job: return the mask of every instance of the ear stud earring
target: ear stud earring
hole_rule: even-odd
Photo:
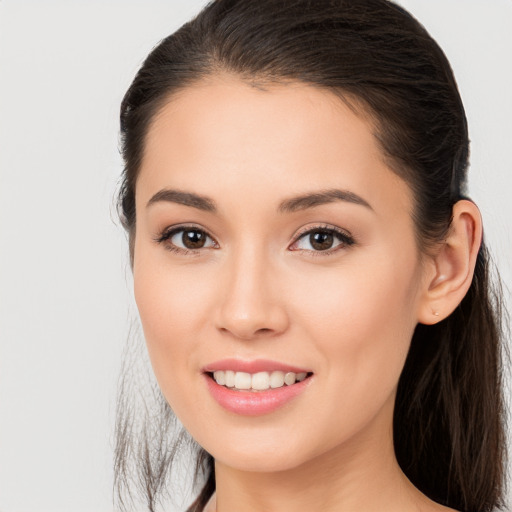
[[[439,312],[437,311],[432,310],[432,314],[435,316],[439,316]]]

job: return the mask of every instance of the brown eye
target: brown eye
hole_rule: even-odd
[[[291,250],[299,250],[314,253],[324,253],[328,254],[352,245],[355,243],[354,239],[348,234],[342,231],[338,228],[323,227],[321,228],[315,228],[303,233],[294,243],[291,248]]]
[[[190,249],[195,249],[202,248],[205,244],[207,236],[204,232],[197,230],[183,230],[181,240],[185,248]]]
[[[330,249],[332,246],[334,241],[334,237],[332,233],[326,232],[322,232],[319,231],[310,233],[309,238],[310,243],[313,248],[320,251]]]
[[[168,230],[156,239],[157,242],[164,245],[166,249],[176,252],[185,254],[187,251],[191,251],[203,249],[216,248],[218,247],[215,241],[204,230],[193,227],[185,227],[181,226]]]

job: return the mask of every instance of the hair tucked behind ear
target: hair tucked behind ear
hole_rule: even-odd
[[[129,234],[132,263],[136,220],[135,191],[147,130],[155,114],[176,92],[214,73],[230,73],[260,86],[273,82],[296,81],[329,90],[374,122],[375,134],[391,168],[410,185],[415,198],[414,217],[419,248],[424,251],[441,240],[450,226],[453,204],[466,195],[465,187],[469,148],[466,118],[451,68],[443,53],[421,25],[404,10],[387,0],[218,0],[209,4],[197,17],[160,43],[149,55],[126,94],[121,107],[121,148],[126,165],[119,197],[120,215]],[[490,287],[488,253],[482,244],[470,290],[455,312],[436,326],[417,325],[398,390],[394,421],[395,448],[399,463],[410,480],[427,495],[442,504],[467,512],[486,512],[503,505],[505,461],[504,406],[502,391],[500,291]],[[147,451],[145,488],[149,510],[155,510],[156,499],[164,486],[150,484],[161,480],[169,461],[161,456],[161,446],[151,445],[152,439],[147,438]],[[197,468],[206,483],[189,512],[200,511],[215,489],[211,456],[200,450]],[[117,470],[120,475],[124,459],[130,456],[130,415],[125,412],[118,426]]]
[[[500,360],[501,302],[501,289],[490,290],[489,259],[486,249],[482,247],[478,256],[472,285],[459,307],[445,320],[433,326],[418,325],[399,384],[394,418],[395,448],[400,465],[411,481],[427,495],[438,502],[469,512],[490,511],[502,504],[506,439],[503,427],[505,413],[502,398],[502,380]]]

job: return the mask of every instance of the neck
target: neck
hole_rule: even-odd
[[[376,423],[347,442],[297,467],[283,471],[268,473],[237,470],[219,461],[215,461],[217,512],[235,512],[241,510],[245,512],[288,512],[292,510],[321,510],[325,512],[353,512],[357,510],[368,512],[427,512],[447,510],[428,499],[411,484],[399,467],[394,453],[392,428],[384,428],[379,422],[384,421],[390,426],[389,414],[385,414],[388,418],[375,418]]]

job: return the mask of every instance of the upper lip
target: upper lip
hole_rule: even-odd
[[[284,363],[270,360],[260,359],[249,361],[231,358],[217,361],[208,364],[202,368],[202,372],[213,372],[221,370],[223,371],[230,370],[236,372],[244,372],[253,374],[260,372],[269,372],[278,371],[300,373],[310,373],[310,370]]]

